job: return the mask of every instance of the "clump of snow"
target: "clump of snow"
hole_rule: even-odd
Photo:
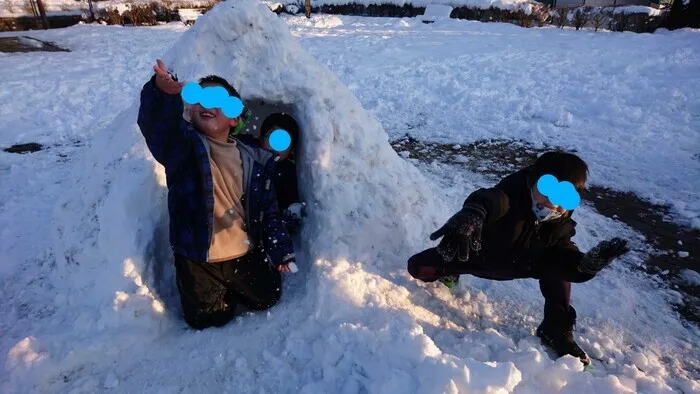
[[[294,4],[288,4],[285,9],[286,9],[287,12],[291,14],[296,14],[300,11],[298,6]]]
[[[34,39],[30,37],[24,36],[18,36],[17,39],[18,43],[22,45],[28,46],[34,48],[42,48],[44,45],[42,41]]]
[[[449,19],[453,9],[452,7],[445,5],[431,4],[426,7],[423,15],[419,17],[422,21],[427,22],[434,22],[440,20]]]
[[[690,269],[685,269],[680,273],[680,278],[684,280],[687,283],[694,286],[700,286],[700,273]]]
[[[679,251],[678,254],[679,257],[684,258],[689,256],[689,252],[685,251]]]
[[[632,5],[619,7],[614,8],[614,13],[619,14],[619,13],[626,14],[644,14],[652,16],[657,16],[662,14],[664,12],[661,10],[656,8],[638,5]]]

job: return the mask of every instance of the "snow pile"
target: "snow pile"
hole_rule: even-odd
[[[638,5],[632,5],[628,6],[618,7],[614,8],[614,14],[644,14],[652,16],[656,16],[660,15],[664,12],[656,8]]]
[[[428,5],[425,10],[423,16],[419,17],[422,21],[435,22],[436,20],[440,20],[449,18],[453,8],[449,6],[441,5]]]

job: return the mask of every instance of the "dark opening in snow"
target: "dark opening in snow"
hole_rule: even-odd
[[[42,41],[28,36],[18,36],[14,37],[0,37],[0,52],[12,53],[21,52],[34,52],[38,51],[61,52],[69,52],[69,50],[55,45],[54,43]]]

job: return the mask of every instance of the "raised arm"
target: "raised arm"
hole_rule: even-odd
[[[155,74],[143,87],[141,94],[141,100],[137,122],[149,149],[156,160],[168,169],[174,169],[178,162],[187,152],[190,141],[187,135],[188,131],[186,124],[182,118],[183,104],[180,94],[184,84],[175,80],[168,72],[164,63],[159,59],[154,67]]]

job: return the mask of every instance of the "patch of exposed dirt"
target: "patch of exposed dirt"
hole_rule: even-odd
[[[686,268],[700,273],[700,231],[685,227],[665,219],[669,216],[670,207],[661,205],[656,205],[642,199],[630,192],[622,192],[593,185],[589,186],[582,195],[583,199],[592,203],[598,212],[606,216],[622,222],[644,235],[648,243],[658,251],[650,256],[643,267],[649,274],[660,274],[670,288],[683,294],[684,304],[675,306],[679,313],[689,321],[696,324],[700,322],[700,294],[698,286],[689,284],[681,278],[681,274]],[[471,171],[493,176],[499,178],[533,163],[540,154],[558,148],[553,146],[537,147],[525,141],[513,140],[480,140],[466,145],[444,144],[419,141],[409,136],[393,142],[392,147],[403,156],[427,162],[437,161],[442,163],[465,166]]]
[[[12,153],[24,154],[27,153],[33,153],[41,150],[44,148],[41,144],[35,143],[27,143],[23,144],[18,144],[4,149],[5,152]]]
[[[69,50],[56,46],[54,43],[42,41],[28,36],[20,36],[18,37],[0,37],[0,52],[13,53],[21,53],[42,51],[55,52],[69,52]]]

